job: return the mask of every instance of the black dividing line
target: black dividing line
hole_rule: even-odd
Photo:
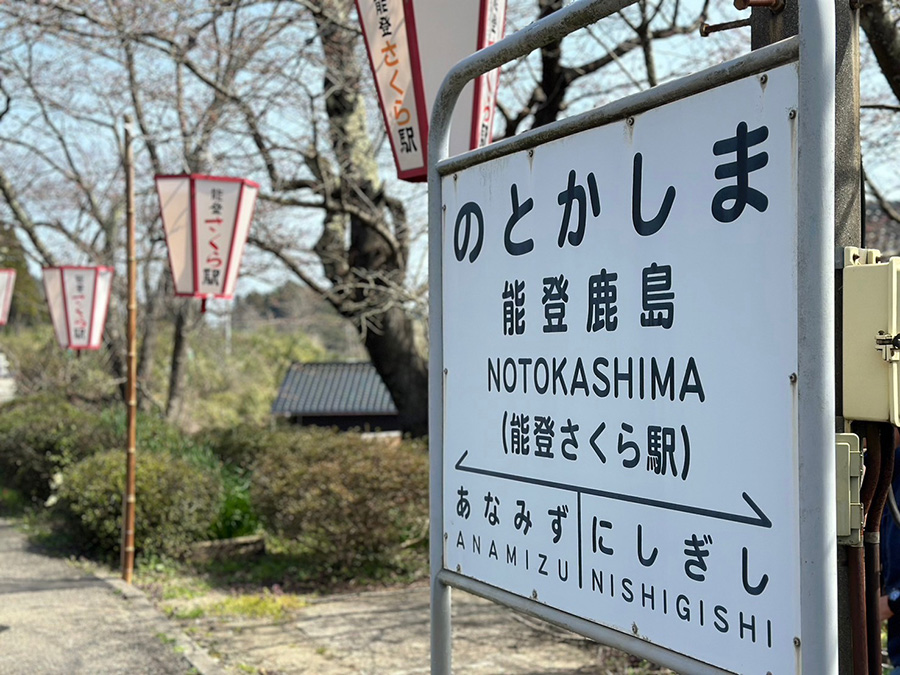
[[[521,476],[472,467],[463,466],[463,460],[469,455],[466,450],[457,462],[455,468],[460,471],[504,479],[522,483],[530,484],[620,501],[673,511],[687,513],[715,519],[768,528],[772,526],[771,521],[745,491],[741,493],[744,500],[757,515],[753,516],[735,514],[698,507],[669,502],[593,488],[575,486],[542,479]]]
[[[577,494],[577,522],[578,544],[578,571],[579,589],[583,589],[582,554],[583,545],[582,540],[582,509],[581,500],[582,496],[579,491]]]

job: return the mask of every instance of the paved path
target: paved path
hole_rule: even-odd
[[[0,518],[0,675],[84,674],[99,675],[118,673],[164,675],[197,672],[184,655],[195,656],[193,649],[177,628],[168,623],[141,594],[82,572],[65,560],[47,557],[30,551],[25,537],[15,529],[11,521]]]
[[[309,598],[309,603],[285,621],[230,619],[212,616],[178,622],[167,620],[142,593],[113,578],[99,578],[81,571],[69,562],[30,551],[25,537],[7,520],[0,518],[0,675],[107,675],[120,673],[158,675],[197,673],[204,675],[253,672],[275,675],[426,675],[429,671],[428,585],[419,584],[405,588]],[[637,667],[627,657],[465,593],[454,592],[454,672],[460,675],[598,675],[661,672]],[[227,594],[215,590],[208,597],[186,601],[191,603],[220,601]],[[208,652],[186,637],[187,629]]]
[[[407,588],[357,593],[314,599],[287,622],[241,620],[224,621],[205,618],[183,623],[194,626],[196,639],[212,651],[223,654],[227,672],[241,672],[241,666],[252,665],[262,673],[282,675],[428,675],[430,668],[429,595],[427,585]],[[507,609],[465,593],[453,591],[453,670],[456,675],[605,675],[648,672],[644,670],[627,670],[628,659],[612,657],[608,651],[574,635],[521,616]]]

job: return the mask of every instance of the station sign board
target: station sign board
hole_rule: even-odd
[[[443,521],[444,569],[731,672],[798,672],[801,621],[798,463],[798,65],[789,63],[626,118],[465,168],[442,177]]]

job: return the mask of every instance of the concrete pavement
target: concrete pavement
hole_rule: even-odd
[[[81,571],[65,560],[52,558],[30,551],[25,536],[14,528],[12,521],[0,517],[0,675],[77,674],[101,675],[119,673],[158,675],[219,672],[218,667],[205,653],[201,653],[180,631],[160,614],[140,592],[134,592],[116,580],[104,580]]]
[[[427,583],[392,589],[307,598],[308,604],[283,621],[218,616],[215,612],[200,611],[198,619],[168,620],[143,593],[113,577],[102,579],[82,571],[66,560],[51,558],[30,550],[26,539],[11,520],[0,518],[0,675],[108,675],[122,673],[156,675],[185,674],[216,675],[249,672],[307,675],[427,675],[429,668],[429,595]],[[614,673],[660,673],[669,672],[634,663],[627,656],[467,594],[453,592],[454,672],[471,675],[610,675]],[[229,596],[227,591],[215,590],[204,596],[166,601],[183,610],[211,606]],[[187,637],[184,630],[189,628],[202,648]],[[205,649],[219,656],[215,661]]]

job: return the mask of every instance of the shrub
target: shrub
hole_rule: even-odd
[[[294,434],[283,431],[273,431],[253,425],[246,424],[223,429],[213,429],[202,432],[195,437],[197,443],[208,448],[210,452],[227,466],[232,467],[242,473],[249,471],[262,451],[272,446],[291,446],[294,441]]]
[[[223,473],[224,497],[221,509],[215,521],[212,525],[209,534],[212,539],[225,539],[254,534],[259,530],[259,519],[253,507],[250,495],[250,479],[244,474],[227,468]]]
[[[138,411],[136,421],[136,445],[138,453],[170,452],[180,456],[197,452],[198,448],[189,435],[156,414]],[[99,418],[105,433],[116,439],[117,447],[125,448],[127,441],[127,410],[123,404],[106,409],[100,413]]]
[[[406,443],[365,440],[360,434],[317,430],[298,432],[292,445],[274,445],[261,452],[254,468],[251,496],[262,521],[276,533],[304,541],[316,554],[323,566],[334,572],[343,573],[388,563],[401,544],[426,538],[428,519],[428,456]]]
[[[220,511],[223,497],[223,488],[220,472],[182,457],[163,452],[139,454],[136,476],[136,549],[144,553],[177,556],[184,554],[191,543],[205,538]],[[111,555],[120,548],[122,500],[125,484],[124,454],[120,451],[109,451],[94,455],[72,466],[66,471],[59,493],[58,509],[85,552]]]
[[[51,494],[54,476],[65,468],[97,451],[115,447],[118,441],[112,430],[105,427],[95,413],[81,409],[61,399],[46,394],[17,400],[4,406],[0,414],[0,483],[17,490],[29,501],[45,501]]]

